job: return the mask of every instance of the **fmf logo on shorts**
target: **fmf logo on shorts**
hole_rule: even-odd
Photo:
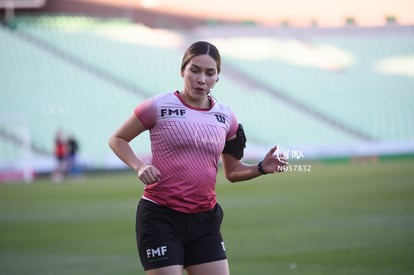
[[[167,250],[167,246],[159,246],[161,247],[147,249],[146,251],[147,255],[147,258],[154,258],[158,257],[163,256],[166,254]]]

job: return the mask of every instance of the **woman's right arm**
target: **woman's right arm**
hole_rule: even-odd
[[[130,167],[136,171],[141,181],[146,184],[157,182],[159,179],[160,174],[157,168],[151,165],[147,165],[139,158],[135,154],[130,146],[129,142],[147,129],[137,117],[135,114],[132,114],[112,135],[109,140],[109,146],[120,159]]]

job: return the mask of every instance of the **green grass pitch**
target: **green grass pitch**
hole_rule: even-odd
[[[334,164],[313,163],[310,171],[267,175],[244,183],[228,183],[220,173],[217,188],[218,199],[225,213],[222,229],[232,274],[304,274],[308,275],[339,274],[414,274],[414,160],[382,160],[375,164],[338,163]],[[136,204],[141,193],[142,186],[132,173],[110,173],[99,175],[88,175],[82,180],[68,180],[61,184],[52,183],[48,179],[38,180],[31,184],[0,184],[0,275],[67,275],[144,274],[138,261],[135,243],[134,226]]]

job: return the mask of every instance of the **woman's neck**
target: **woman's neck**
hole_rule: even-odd
[[[203,109],[207,109],[211,108],[211,100],[209,96],[207,95],[203,98],[199,100],[196,100],[192,98],[184,92],[180,90],[179,95],[184,102],[188,105],[195,108]]]

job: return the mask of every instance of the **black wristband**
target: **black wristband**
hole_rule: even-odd
[[[260,173],[263,174],[267,174],[264,170],[262,165],[262,161],[260,161],[257,165],[257,167]]]

